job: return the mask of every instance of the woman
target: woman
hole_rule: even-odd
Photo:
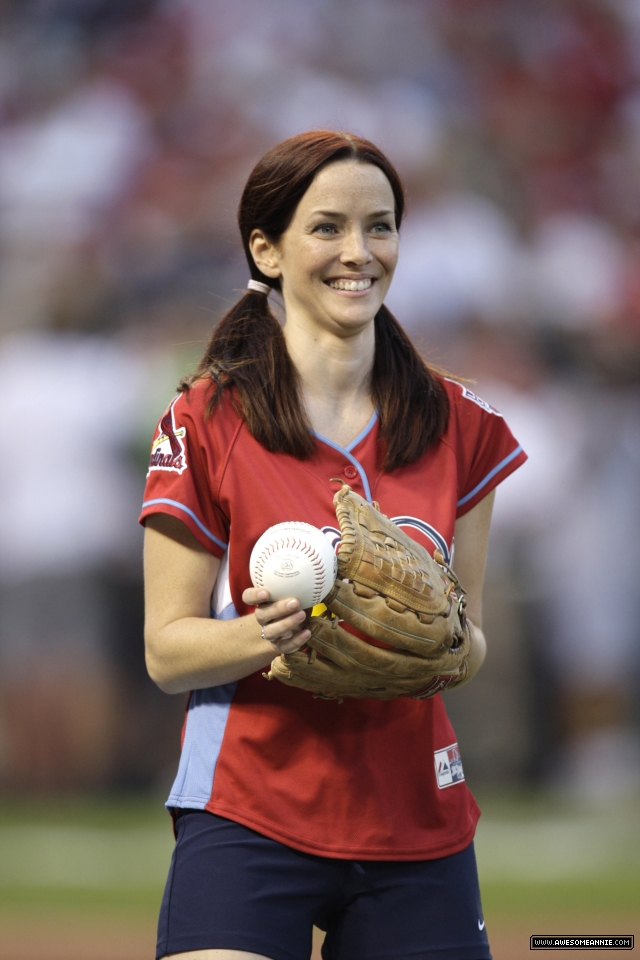
[[[481,911],[472,841],[479,810],[465,784],[457,747],[441,698],[326,701],[263,678],[262,672],[279,653],[298,650],[310,637],[296,599],[271,602],[268,593],[248,587],[251,547],[269,525],[288,520],[306,520],[335,537],[331,479],[340,476],[432,551],[437,547],[449,558],[455,533],[455,569],[466,589],[472,635],[468,680],[478,671],[486,651],[481,626],[481,594],[494,486],[526,459],[501,417],[464,387],[430,372],[383,303],[396,263],[405,196],[395,169],[374,145],[350,134],[316,131],[291,138],[270,151],[253,170],[240,201],[239,224],[252,279],[247,292],[219,323],[198,370],[162,417],[153,445],[144,506],[147,664],[153,680],[168,693],[190,692],[179,772],[168,802],[175,820],[177,841],[160,917],[158,957],[309,960],[312,925],[326,929],[325,960],[419,957],[482,960],[490,957]],[[269,289],[281,291],[286,317],[283,328],[269,312]]]

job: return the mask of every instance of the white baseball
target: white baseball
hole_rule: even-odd
[[[337,574],[337,559],[334,549],[328,539],[317,527],[301,521],[278,523],[267,529],[255,544],[250,557],[250,573],[252,582],[255,587],[267,589],[274,601],[294,596],[305,610],[321,602],[334,584]]]

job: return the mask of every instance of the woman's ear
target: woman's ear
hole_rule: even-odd
[[[281,273],[279,265],[279,260],[277,248],[265,235],[261,230],[257,229],[252,231],[249,240],[249,247],[254,261],[259,270],[266,276],[275,279],[279,277]]]

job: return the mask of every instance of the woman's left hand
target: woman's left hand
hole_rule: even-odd
[[[310,639],[311,632],[303,626],[307,617],[305,611],[301,609],[299,601],[295,598],[288,598],[278,601],[272,601],[269,592],[263,588],[247,588],[243,594],[243,602],[248,605],[256,605],[255,616],[261,628],[263,638],[269,641],[278,653],[291,653],[301,648]]]

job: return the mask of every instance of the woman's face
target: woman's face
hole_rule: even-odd
[[[275,245],[265,244],[264,253],[271,260],[257,264],[268,276],[280,277],[288,324],[292,322],[323,328],[343,337],[356,333],[372,322],[386,295],[396,266],[398,251],[398,235],[395,223],[395,204],[392,189],[384,173],[375,165],[349,160],[332,163],[320,171],[299,203],[289,227]]]

